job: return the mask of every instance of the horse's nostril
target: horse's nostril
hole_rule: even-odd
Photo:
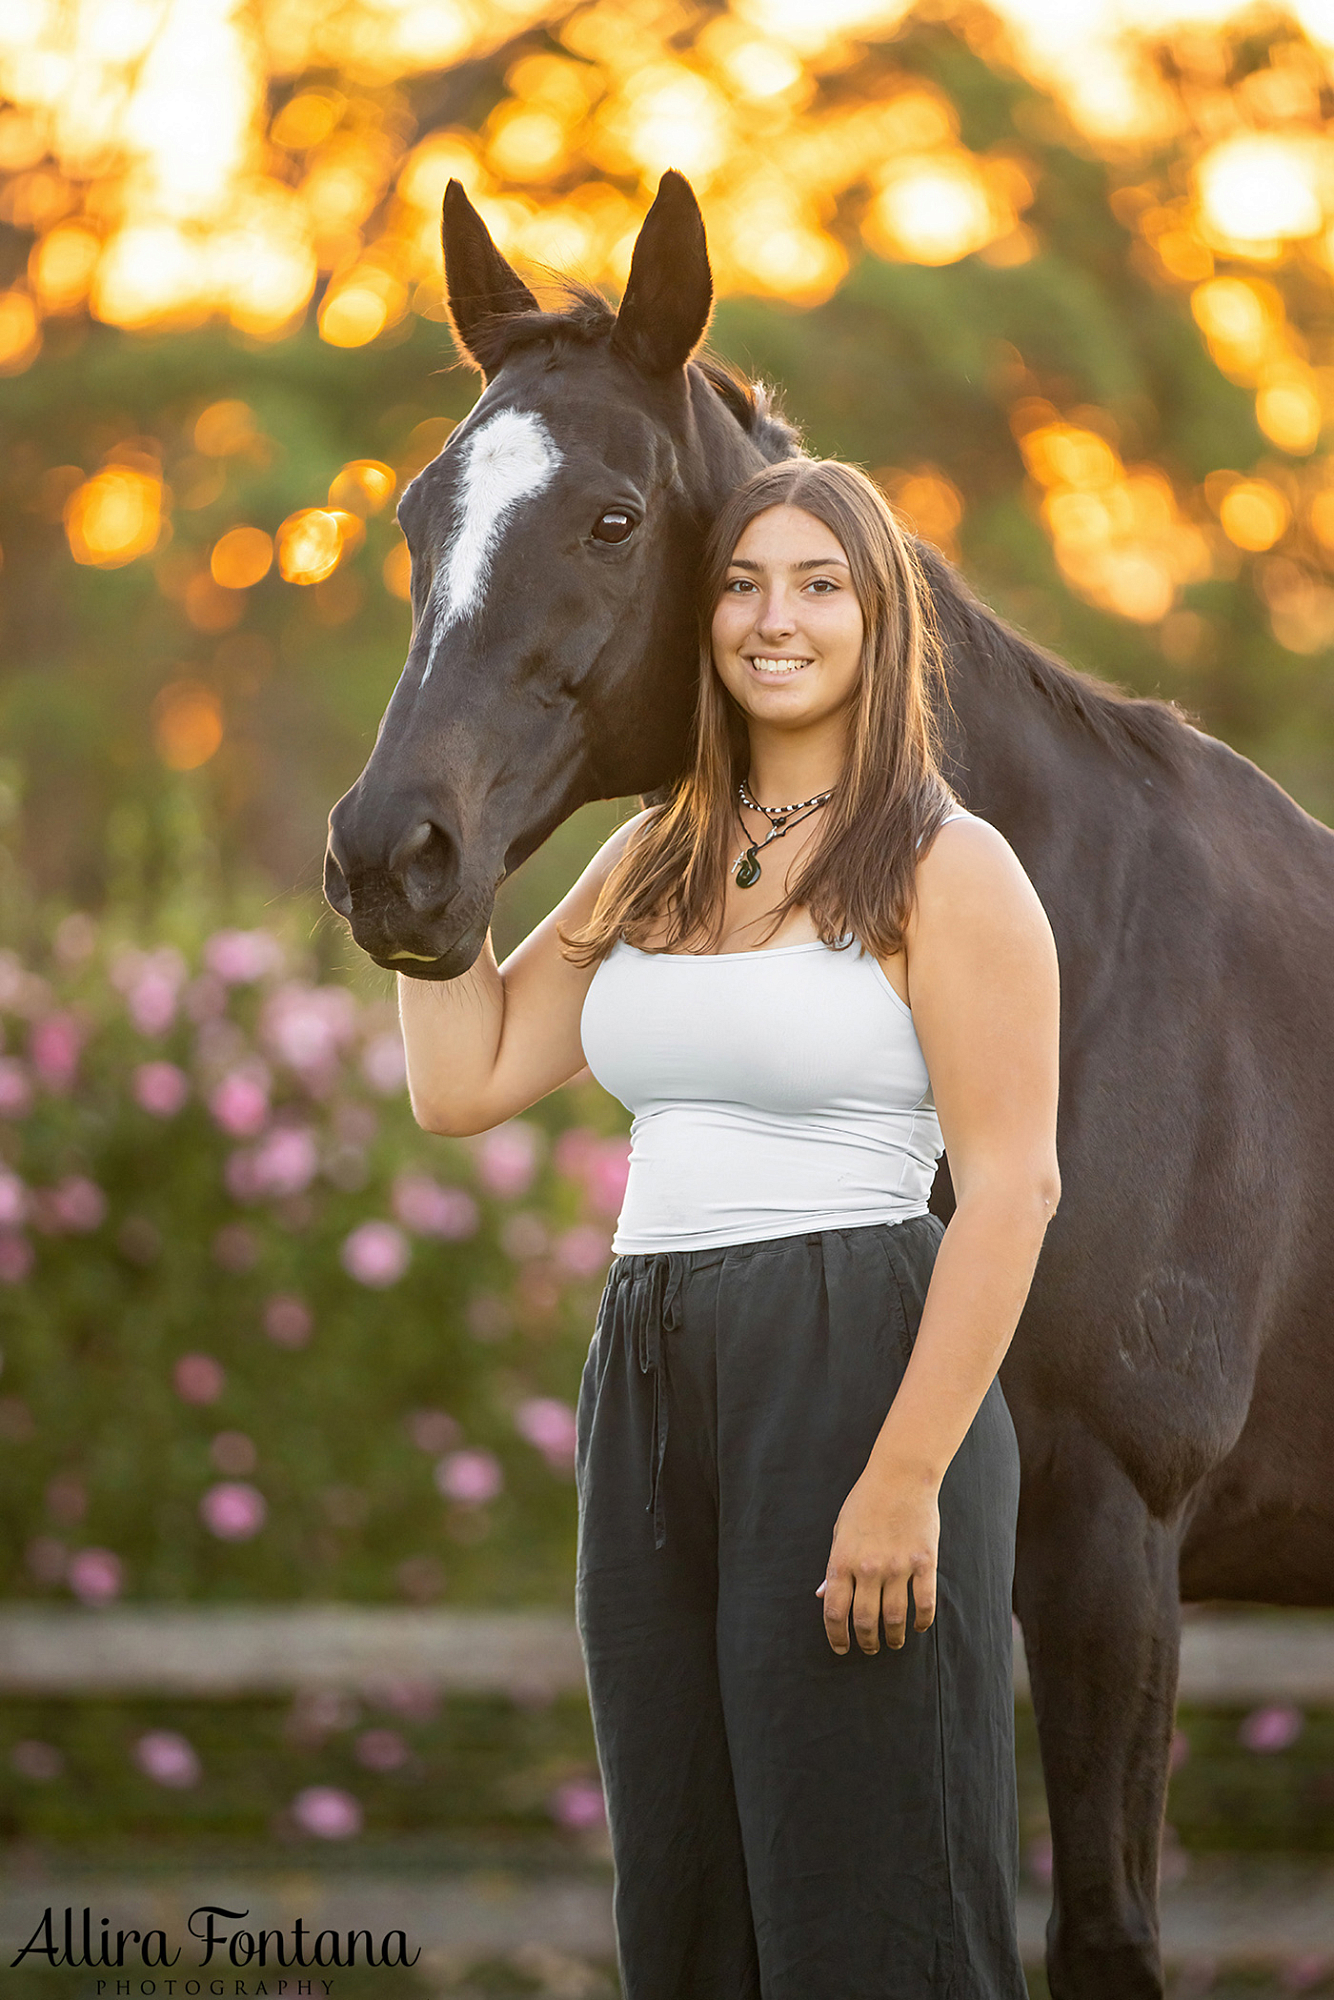
[[[455,888],[457,876],[457,852],[449,836],[433,822],[422,821],[400,840],[391,857],[389,872],[398,879],[409,906],[417,913],[424,915],[436,913],[447,903]]]
[[[350,920],[353,914],[353,900],[345,874],[333,851],[331,843],[326,849],[323,886],[326,899],[332,908],[344,918]]]
[[[398,843],[390,856],[389,869],[391,874],[400,874],[405,871],[431,842],[438,831],[430,821],[423,820],[416,825]]]

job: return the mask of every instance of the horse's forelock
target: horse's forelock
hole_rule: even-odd
[[[549,286],[555,301],[550,307],[534,312],[497,314],[469,331],[470,355],[490,378],[520,350],[543,342],[590,345],[609,337],[617,316],[605,298],[592,287],[574,280],[562,279]]]
[[[516,354],[546,342],[558,353],[562,345],[589,347],[609,340],[616,324],[616,312],[598,290],[574,279],[552,279],[547,290],[556,302],[540,311],[496,315],[470,330],[470,354],[490,379]],[[773,391],[765,384],[748,380],[719,356],[702,350],[693,362],[743,430],[751,436],[770,460],[793,456],[802,450],[799,432],[777,405]]]

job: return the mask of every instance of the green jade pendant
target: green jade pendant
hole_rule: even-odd
[[[784,836],[791,825],[798,825],[832,796],[831,790],[780,809],[766,808],[752,801],[743,783],[738,789],[743,803],[770,820],[770,830],[762,840],[750,843],[733,864],[736,886],[745,890],[760,880],[762,871],[758,853],[773,841]]]
[[[786,833],[788,822],[783,820],[772,822],[770,831],[762,841],[749,845],[734,865],[735,880],[738,887],[745,890],[760,880],[762,871],[757,852]]]

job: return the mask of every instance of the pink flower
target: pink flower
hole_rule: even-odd
[[[395,1676],[366,1683],[367,1699],[408,1721],[418,1723],[429,1722],[438,1715],[441,1703],[440,1690],[430,1682],[399,1676]]]
[[[16,1228],[26,1219],[29,1209],[28,1190],[19,1176],[6,1168],[0,1167],[0,1228]]]
[[[47,1585],[54,1585],[65,1581],[69,1566],[69,1552],[65,1544],[57,1538],[43,1535],[31,1539],[25,1548],[25,1559],[29,1572],[37,1582]]]
[[[71,1527],[82,1520],[87,1510],[87,1492],[81,1481],[73,1476],[62,1475],[48,1482],[45,1494],[46,1508],[58,1522]]]
[[[1303,1732],[1305,1718],[1299,1709],[1284,1704],[1256,1708],[1243,1720],[1238,1733],[1240,1742],[1249,1750],[1260,1753],[1280,1752],[1290,1747]]]
[[[56,1779],[63,1773],[65,1762],[63,1755],[57,1747],[38,1740],[26,1739],[15,1743],[10,1754],[11,1767],[20,1776],[34,1782],[48,1782]]]
[[[227,985],[250,984],[280,969],[283,961],[283,950],[278,940],[263,930],[244,931],[228,929],[215,933],[204,947],[204,963],[212,974]]]
[[[260,1026],[261,1039],[269,1053],[299,1075],[312,1089],[321,1090],[332,1081],[341,1053],[355,1035],[357,1010],[353,996],[343,988],[331,986],[313,987],[293,981],[277,990],[264,1006]]]
[[[244,1433],[233,1430],[220,1433],[214,1437],[210,1445],[210,1458],[218,1470],[230,1475],[239,1475],[254,1472],[258,1456],[254,1442]]]
[[[556,1260],[561,1269],[576,1277],[587,1277],[600,1272],[608,1261],[610,1254],[610,1241],[604,1230],[592,1225],[576,1225],[557,1238],[555,1246]]]
[[[266,1334],[274,1343],[287,1348],[299,1348],[308,1343],[313,1330],[313,1314],[303,1299],[291,1292],[273,1295],[266,1303],[263,1312],[263,1325]]]
[[[267,1072],[256,1066],[230,1072],[215,1087],[208,1098],[209,1108],[216,1123],[229,1136],[235,1138],[253,1137],[262,1130],[269,1116],[269,1080]]]
[[[81,1026],[71,1013],[54,1012],[37,1021],[31,1031],[29,1052],[32,1065],[41,1081],[54,1093],[67,1092],[75,1080],[84,1037]]]
[[[594,1211],[610,1216],[618,1215],[622,1203],[628,1171],[629,1145],[624,1138],[603,1139],[587,1128],[572,1128],[561,1135],[555,1150],[555,1164],[562,1175],[581,1182]]]
[[[135,1762],[145,1775],[161,1786],[176,1789],[188,1788],[198,1783],[202,1775],[202,1767],[195,1749],[183,1735],[169,1730],[152,1730],[137,1739],[134,1749]]]
[[[364,1079],[376,1093],[387,1097],[399,1094],[406,1087],[406,1060],[401,1035],[396,1028],[375,1036],[367,1042],[362,1054],[361,1069]]]
[[[233,1155],[227,1164],[226,1181],[229,1192],[238,1200],[289,1196],[304,1191],[314,1177],[318,1166],[318,1151],[313,1133],[307,1127],[279,1126],[270,1131],[255,1147]]]
[[[539,1450],[554,1470],[567,1471],[573,1466],[576,1446],[576,1414],[569,1405],[555,1398],[535,1397],[520,1403],[514,1413],[515,1426],[520,1435]]]
[[[545,1256],[550,1247],[549,1233],[541,1215],[525,1210],[512,1214],[506,1219],[499,1232],[500,1245],[507,1255],[517,1262],[524,1263]]]
[[[538,1135],[532,1126],[519,1120],[512,1120],[482,1135],[477,1142],[478,1173],[484,1187],[493,1194],[508,1198],[523,1194],[531,1184],[536,1171],[538,1156]]]
[[[462,1436],[461,1428],[452,1416],[440,1410],[424,1409],[410,1412],[405,1421],[405,1428],[412,1443],[419,1449],[431,1455],[439,1454],[458,1444]]]
[[[21,1283],[31,1272],[34,1261],[34,1253],[28,1239],[20,1233],[11,1229],[0,1229],[0,1283],[9,1284]]]
[[[98,1605],[112,1601],[121,1593],[123,1579],[121,1560],[111,1551],[95,1547],[81,1550],[74,1554],[68,1566],[67,1579],[70,1589],[85,1604]]]
[[[600,1214],[610,1217],[618,1216],[624,1199],[629,1169],[629,1139],[613,1139],[600,1142],[583,1176],[591,1205]]]
[[[384,1289],[398,1282],[407,1270],[411,1257],[411,1248],[401,1230],[386,1221],[371,1221],[361,1225],[346,1238],[340,1254],[344,1269],[360,1283],[371,1288]]]
[[[438,1463],[435,1473],[435,1483],[442,1496],[465,1505],[482,1505],[496,1498],[504,1488],[503,1471],[497,1458],[486,1449],[466,1448],[448,1453]]]
[[[106,1195],[97,1184],[85,1176],[71,1175],[63,1179],[48,1195],[47,1204],[50,1223],[57,1230],[73,1234],[86,1234],[96,1230],[105,1219],[107,1208]]]
[[[244,1541],[252,1538],[263,1528],[267,1515],[267,1504],[262,1494],[250,1483],[239,1481],[223,1481],[209,1488],[202,1497],[199,1512],[204,1523],[217,1538],[229,1541]]]
[[[411,1753],[407,1744],[397,1731],[386,1728],[375,1728],[363,1732],[356,1741],[355,1755],[364,1768],[381,1773],[387,1773],[399,1769],[409,1761]]]
[[[1280,1970],[1280,1983],[1286,1992],[1305,1993],[1320,1985],[1328,1976],[1334,1962],[1328,1955],[1319,1953],[1306,1953],[1287,1960]]]
[[[131,948],[118,952],[111,968],[111,983],[125,996],[132,1023],[141,1034],[155,1036],[165,1033],[175,1019],[181,990],[186,976],[186,967],[180,953],[170,946],[146,953]]]
[[[55,955],[61,966],[67,969],[75,969],[91,956],[96,947],[98,932],[97,922],[90,914],[75,911],[64,917],[56,927],[53,940]]]
[[[253,1268],[259,1258],[259,1246],[253,1231],[242,1222],[223,1226],[212,1238],[212,1253],[215,1260],[224,1270],[236,1274],[241,1274]]]
[[[549,1798],[550,1815],[558,1824],[572,1831],[587,1831],[605,1824],[605,1805],[602,1788],[596,1778],[578,1777],[567,1780],[556,1788]]]
[[[407,1228],[420,1235],[451,1241],[463,1240],[475,1234],[480,1224],[480,1215],[476,1202],[464,1191],[442,1185],[426,1174],[405,1173],[396,1177],[393,1187],[393,1207],[398,1220]]]
[[[216,1401],[223,1394],[226,1378],[224,1369],[213,1357],[200,1353],[187,1353],[177,1361],[173,1370],[173,1383],[178,1396],[189,1404],[206,1405]]]
[[[1029,1872],[1035,1881],[1046,1888],[1051,1884],[1053,1877],[1053,1846],[1049,1836],[1042,1836],[1035,1840],[1028,1849],[1027,1864]]]
[[[27,1115],[33,1103],[33,1089],[27,1069],[20,1061],[12,1057],[0,1058],[0,1118],[21,1118]]]
[[[338,1788],[323,1786],[312,1786],[301,1791],[293,1802],[292,1816],[302,1830],[315,1837],[328,1840],[351,1839],[361,1832],[363,1818],[361,1806],[351,1794]]]
[[[133,1071],[132,1090],[136,1103],[147,1112],[161,1118],[171,1118],[178,1114],[189,1097],[189,1081],[184,1071],[168,1061],[151,1061],[140,1065]]]
[[[217,1022],[227,1013],[228,993],[225,984],[212,974],[204,973],[189,983],[183,993],[184,1008],[190,1019],[201,1026]]]
[[[596,1133],[585,1127],[571,1127],[561,1133],[556,1142],[553,1153],[553,1161],[557,1171],[563,1177],[576,1180],[582,1180],[589,1159],[601,1143]]]

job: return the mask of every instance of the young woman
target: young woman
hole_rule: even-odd
[[[558,909],[499,970],[490,951],[453,986],[400,981],[413,1108],[428,1129],[460,1135],[494,1126],[588,1066],[635,1113],[630,1177],[580,1400],[578,1605],[616,1862],[618,1936],[626,2000],[1024,2000],[1017,1944],[1010,1595],[1019,1463],[997,1377],[1056,1201],[1057,971],[1051,934],[1031,884],[1001,836],[954,804],[934,760],[928,684],[937,670],[927,609],[910,550],[875,487],[852,467],[801,460],[760,471],[721,510],[703,566],[704,639],[694,765],[667,802],[640,815],[611,839]],[[945,1230],[926,1208],[944,1134],[957,1205]]]

